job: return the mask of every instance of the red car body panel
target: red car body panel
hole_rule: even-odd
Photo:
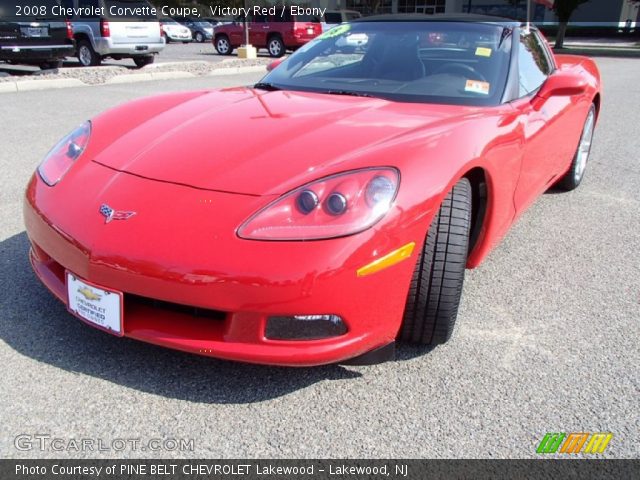
[[[357,277],[356,270],[410,242],[422,245],[429,225],[444,196],[462,176],[483,175],[487,186],[486,211],[467,262],[469,269],[478,266],[527,206],[569,169],[590,104],[599,102],[599,73],[591,60],[579,57],[556,56],[559,70],[573,69],[585,78],[588,85],[583,95],[553,97],[537,104],[529,98],[493,107],[443,106],[298,92],[269,92],[244,88],[171,94],[139,100],[113,109],[92,120],[93,132],[86,151],[58,185],[50,188],[35,174],[28,185],[24,211],[26,228],[32,244],[31,260],[38,277],[60,299],[66,302],[65,269],[96,284],[125,293],[124,336],[185,351],[227,359],[279,365],[313,365],[340,362],[393,342],[398,332],[417,255],[370,276]],[[401,172],[401,186],[390,212],[372,228],[348,237],[302,242],[267,242],[240,239],[235,232],[248,217],[283,194],[305,183],[338,172],[374,166],[394,166]],[[333,314],[343,317],[349,332],[336,338],[304,341],[273,341],[264,336],[265,321],[269,315],[308,315]],[[140,297],[220,312],[218,319],[195,317],[183,312],[150,305]],[[102,202],[138,213],[130,221],[106,223],[98,212]]]

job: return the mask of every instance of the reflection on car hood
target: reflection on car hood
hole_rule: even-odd
[[[211,92],[186,101],[141,123],[105,148],[94,160],[109,167],[151,179],[188,185],[198,188],[256,195],[283,193],[283,189],[298,181],[303,183],[333,171],[354,168],[354,159],[368,159],[383,145],[410,132],[463,115],[473,110],[468,107],[403,104],[380,99],[285,91],[268,92],[243,88],[237,88]],[[384,159],[387,165],[397,164],[397,158]]]

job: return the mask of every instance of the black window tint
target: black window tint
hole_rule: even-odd
[[[550,72],[550,66],[545,51],[535,35],[531,33],[523,33],[521,36],[519,50],[519,74],[520,96],[525,96],[537,90],[543,84]]]
[[[325,22],[328,24],[338,24],[342,22],[341,14],[338,12],[327,12],[325,15]]]

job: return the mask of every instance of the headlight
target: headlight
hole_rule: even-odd
[[[74,163],[83,153],[88,143],[91,132],[91,124],[87,121],[61,140],[45,157],[39,166],[37,170],[40,176],[45,183],[50,186],[56,185],[62,178]]]
[[[301,240],[324,239],[350,235],[363,231],[375,224],[388,212],[397,193],[399,185],[399,174],[396,169],[387,167],[357,170],[334,175],[307,184],[284,195],[249,218],[238,230],[238,234],[241,238],[257,240]]]

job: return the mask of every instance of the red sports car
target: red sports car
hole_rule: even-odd
[[[554,54],[538,30],[491,17],[368,18],[336,27],[297,51],[252,87],[175,93],[141,99],[112,109],[87,122],[59,142],[43,160],[27,187],[24,215],[31,246],[31,260],[37,276],[80,320],[110,333],[202,355],[273,365],[316,365],[336,362],[369,363],[391,358],[396,340],[432,345],[448,341],[454,327],[466,268],[477,267],[526,207],[551,186],[574,190],[583,179],[601,99],[598,68],[589,58]]]

